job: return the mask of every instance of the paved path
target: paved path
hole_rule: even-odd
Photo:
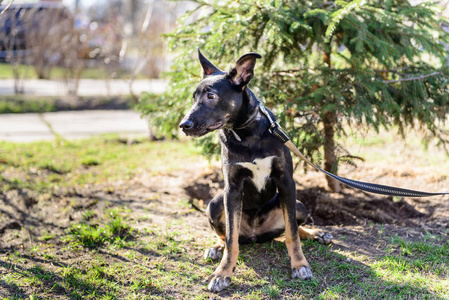
[[[81,79],[79,85],[78,96],[113,96],[130,94],[129,83],[125,80],[121,80],[117,79],[113,80],[109,80]],[[67,88],[65,82],[62,80],[44,80],[31,79],[27,80],[24,80],[23,83],[25,94],[32,94],[38,96],[59,96],[67,94]],[[165,80],[154,79],[152,80],[135,80],[132,85],[134,94],[138,96],[141,92],[162,93],[167,88],[168,82]],[[0,95],[14,95],[14,79],[7,79],[5,80],[0,80]]]
[[[55,112],[39,114],[35,113],[19,114],[0,114],[0,140],[19,142],[29,142],[41,140],[50,140],[55,138],[58,134],[67,139],[81,138],[99,134],[112,133],[133,134],[144,135],[148,134],[148,125],[146,121],[141,118],[139,113],[131,110],[96,110],[92,111],[81,111]]]

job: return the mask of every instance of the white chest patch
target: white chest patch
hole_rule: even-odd
[[[276,156],[271,156],[260,159],[255,159],[252,163],[246,162],[236,163],[252,171],[253,175],[252,181],[259,192],[261,192],[265,185],[268,178],[271,173],[272,167],[272,161]]]

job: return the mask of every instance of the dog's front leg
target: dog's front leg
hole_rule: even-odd
[[[283,212],[285,224],[285,242],[291,262],[292,278],[308,279],[312,278],[312,273],[309,265],[302,251],[300,241],[296,216],[296,194],[295,183],[292,178],[284,178],[280,184],[278,185],[279,195]]]
[[[236,187],[229,186],[225,188],[224,199],[224,204],[226,220],[226,232],[225,247],[223,256],[219,266],[209,278],[210,282],[209,281],[208,289],[213,292],[218,292],[229,286],[236,266],[239,250],[238,238],[239,238],[240,225],[242,210],[242,205],[241,194]]]

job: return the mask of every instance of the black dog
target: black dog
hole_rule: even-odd
[[[180,126],[186,135],[200,136],[215,130],[219,130],[222,153],[222,169],[225,183],[224,192],[215,196],[208,206],[207,213],[210,224],[218,236],[218,242],[211,248],[206,250],[205,257],[213,260],[222,257],[221,263],[211,277],[208,287],[210,291],[218,292],[230,285],[231,278],[235,270],[239,249],[239,243],[268,241],[279,236],[285,231],[285,241],[290,259],[293,278],[309,279],[313,276],[309,265],[301,249],[300,238],[307,238],[330,244],[332,237],[329,233],[308,232],[297,226],[306,221],[307,211],[303,204],[296,200],[296,190],[293,178],[293,165],[289,150],[269,132],[270,123],[265,115],[259,109],[260,102],[246,85],[252,80],[256,59],[262,57],[256,53],[248,53],[239,58],[230,72],[224,72],[218,69],[198,51],[199,59],[203,69],[203,78],[193,94],[194,105],[181,122]],[[275,115],[269,112],[273,121]]]

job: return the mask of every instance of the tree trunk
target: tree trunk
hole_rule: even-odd
[[[324,126],[324,134],[325,138],[324,143],[324,170],[331,172],[336,162],[335,147],[334,137],[335,133],[334,129],[336,118],[336,114],[333,112],[325,112],[324,116],[322,121]],[[326,175],[327,185],[328,183],[328,188],[334,192],[341,192],[341,186],[340,182]]]
[[[324,170],[331,172],[336,162],[335,148],[335,144],[334,140],[335,132],[336,112],[324,112],[322,120],[324,129],[324,134],[325,138],[323,148],[324,146]],[[331,191],[336,192],[341,192],[341,186],[340,182],[328,176],[326,176],[328,187]],[[329,52],[325,51],[323,57],[323,61],[330,69],[331,65],[331,61],[330,44],[329,47]]]

